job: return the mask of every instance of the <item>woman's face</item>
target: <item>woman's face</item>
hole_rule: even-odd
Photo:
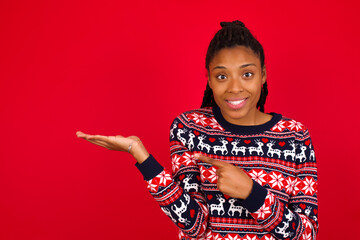
[[[237,46],[230,48],[224,48],[217,53],[209,64],[209,85],[213,92],[215,102],[221,110],[222,114],[227,121],[234,124],[243,125],[256,125],[256,118],[262,113],[255,107],[260,97],[262,85],[266,80],[266,73],[265,66],[262,70],[259,57],[249,48],[242,46]]]

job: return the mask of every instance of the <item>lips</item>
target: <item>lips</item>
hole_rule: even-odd
[[[225,100],[230,108],[234,109],[238,109],[243,107],[246,103],[248,98],[241,98],[243,99],[237,98],[239,99],[229,99]]]
[[[231,100],[233,101],[227,100],[227,102],[233,105],[238,105],[246,100],[247,99],[243,99],[239,100]]]

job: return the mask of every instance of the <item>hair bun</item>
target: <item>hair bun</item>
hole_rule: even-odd
[[[225,27],[236,26],[245,27],[245,24],[242,22],[238,20],[234,20],[236,21],[228,22],[220,22],[221,27]]]

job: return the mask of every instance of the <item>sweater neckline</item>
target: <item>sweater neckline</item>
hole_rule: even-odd
[[[272,112],[268,113],[273,116],[272,117],[269,121],[259,125],[252,125],[248,126],[244,125],[239,125],[233,124],[227,121],[223,116],[220,109],[217,105],[213,106],[213,112],[214,116],[217,121],[224,129],[234,133],[241,134],[241,135],[248,134],[254,134],[261,133],[265,131],[269,130],[274,126],[282,119],[282,115],[277,113]]]

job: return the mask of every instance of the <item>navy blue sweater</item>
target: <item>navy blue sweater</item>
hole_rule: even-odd
[[[165,170],[155,159],[152,155],[144,162],[137,165],[147,183],[148,189],[163,211],[179,228],[179,239],[298,239],[315,239],[318,229],[317,210],[317,169],[313,145],[307,128],[299,122],[275,113],[271,113],[272,119],[264,124],[253,126],[242,126],[231,124],[224,119],[218,107],[209,107],[186,112],[177,117],[172,123],[170,133],[170,146],[172,165],[172,171]],[[200,153],[209,157],[235,165],[242,169],[252,178],[254,183],[250,195],[245,199],[238,199],[229,197],[218,190],[216,171],[215,167],[192,158],[194,153]]]

